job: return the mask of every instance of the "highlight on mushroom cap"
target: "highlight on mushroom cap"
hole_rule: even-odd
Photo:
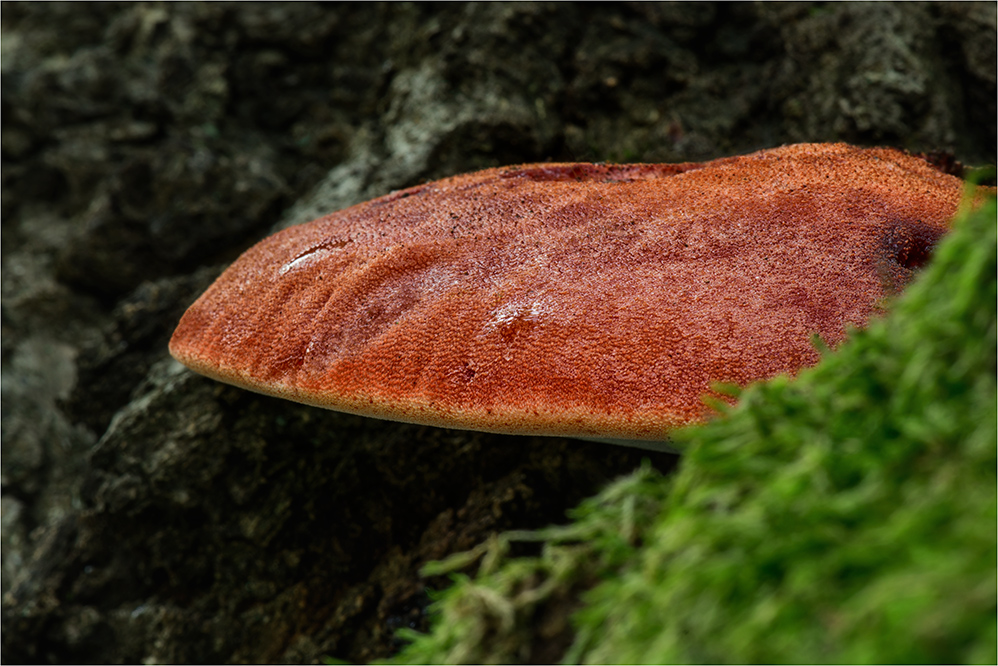
[[[277,233],[245,252],[185,313],[169,345],[175,358],[197,372],[248,389],[330,409],[414,423],[506,433],[662,442],[671,429],[708,417],[703,399],[717,382],[743,385],[813,365],[819,358],[810,341],[815,334],[834,347],[852,326],[863,326],[926,259],[958,208],[964,183],[917,158],[892,149],[864,149],[841,144],[800,144],[697,164],[661,165],[536,164],[485,170],[408,188]]]

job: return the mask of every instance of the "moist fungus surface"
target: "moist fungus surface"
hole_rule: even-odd
[[[816,334],[831,346],[843,340],[849,326],[862,326],[927,257],[957,210],[964,184],[915,157],[890,149],[862,149],[842,144],[800,144],[698,164],[660,165],[537,164],[487,170],[428,183],[366,202],[268,237],[241,256],[184,315],[170,343],[171,354],[195,371],[248,389],[322,407],[395,420],[495,432],[664,441],[670,429],[708,416],[702,398],[715,382],[744,384],[809,367],[819,359],[810,339]]]

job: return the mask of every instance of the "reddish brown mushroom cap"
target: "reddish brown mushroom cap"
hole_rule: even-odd
[[[184,315],[170,343],[171,354],[195,371],[248,389],[330,409],[416,423],[508,433],[651,440],[663,440],[674,427],[704,418],[708,411],[701,399],[715,381],[743,384],[812,366],[819,358],[810,341],[814,333],[833,345],[844,339],[848,325],[864,326],[883,298],[902,285],[947,228],[961,198],[962,182],[911,156],[890,149],[861,149],[841,144],[803,144],[700,164],[652,165],[539,164],[482,171],[406,189],[281,232],[257,244],[236,261]]]

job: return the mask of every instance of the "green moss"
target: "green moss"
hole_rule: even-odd
[[[922,275],[895,303],[890,317],[873,323],[794,381],[782,378],[749,387],[725,417],[676,437],[687,448],[680,471],[666,479],[645,467],[575,509],[569,526],[502,535],[473,552],[430,567],[429,574],[458,569],[483,557],[477,577],[457,576],[435,603],[436,621],[430,635],[406,634],[413,641],[396,659],[400,662],[515,662],[537,658],[541,645],[562,636],[567,662],[996,662],[998,523],[996,375],[996,301],[996,208],[994,198],[957,224]],[[508,557],[510,543],[537,540],[541,553],[533,557]],[[556,619],[579,609],[560,633]]]

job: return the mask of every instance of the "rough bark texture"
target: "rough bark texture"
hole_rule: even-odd
[[[796,141],[837,141],[951,153],[970,165],[995,161],[995,4],[574,5],[54,4],[2,4],[2,445],[3,660],[10,661],[314,662],[325,656],[361,662],[391,654],[396,627],[422,625],[426,583],[416,575],[421,563],[479,543],[495,530],[545,525],[648,454],[569,440],[521,439],[365,420],[260,397],[195,376],[168,358],[165,345],[182,311],[238,253],[272,231],[405,186],[478,168],[544,160],[698,161]],[[651,457],[661,469],[675,462],[664,454]]]

